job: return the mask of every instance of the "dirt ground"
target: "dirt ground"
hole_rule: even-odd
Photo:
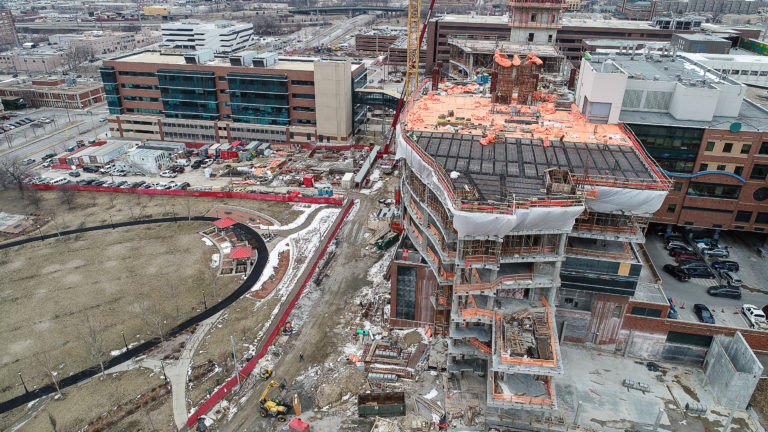
[[[176,224],[152,225],[73,235],[0,251],[0,269],[4,282],[0,291],[0,328],[5,329],[0,336],[0,345],[5,347],[0,356],[0,397],[7,399],[20,393],[21,387],[17,372],[21,372],[29,389],[51,382],[44,369],[42,355],[48,355],[61,377],[97,363],[89,354],[88,327],[85,323],[85,316],[89,317],[101,338],[104,353],[123,348],[122,330],[128,343],[151,339],[159,333],[154,319],[162,319],[163,332],[202,309],[202,289],[211,285],[211,276],[205,268],[216,249],[203,243],[198,232],[211,224],[204,222],[180,222]],[[240,278],[219,277],[217,294],[221,299],[239,285]],[[207,301],[213,301],[210,289]]]
[[[57,231],[110,223],[110,214],[113,222],[127,221],[147,217],[167,217],[175,215],[179,217],[203,215],[216,205],[226,205],[242,207],[258,211],[271,216],[282,224],[288,224],[302,213],[292,209],[292,203],[235,199],[141,195],[137,194],[118,194],[99,192],[81,192],[65,193],[61,191],[46,191],[26,190],[23,197],[16,189],[0,190],[0,200],[3,212],[15,214],[39,214],[49,222],[42,227],[43,234],[53,233]]]
[[[95,419],[117,406],[130,406],[138,395],[164,383],[160,375],[146,369],[138,369],[96,378],[65,391],[65,397],[60,399],[51,399],[28,421],[17,431],[47,431],[54,430],[51,425],[50,414],[56,423],[56,432],[79,431]],[[171,430],[172,420],[172,413],[170,397],[166,396],[153,402],[124,418],[109,429],[116,431],[161,430]],[[103,389],[109,389],[106,395]]]

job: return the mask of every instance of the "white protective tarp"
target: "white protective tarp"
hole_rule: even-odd
[[[557,230],[570,232],[577,216],[583,212],[584,206],[556,207],[540,207],[525,209],[517,209],[514,214],[501,214],[474,212],[458,211],[438,180],[433,170],[403,139],[401,133],[401,126],[397,125],[397,147],[396,158],[405,160],[409,166],[418,176],[435,194],[447,209],[454,214],[453,224],[460,237],[475,236],[502,237],[514,231],[548,231]]]
[[[649,217],[660,208],[667,194],[667,191],[647,190],[597,186],[597,199],[586,199],[587,208],[592,211],[604,213],[620,213],[628,215]]]

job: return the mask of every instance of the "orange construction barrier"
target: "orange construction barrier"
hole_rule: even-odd
[[[360,360],[359,357],[353,354],[350,354],[349,358],[353,363],[353,364],[357,365],[358,364]]]
[[[428,325],[426,325],[425,328],[425,333],[428,339],[432,337],[432,330],[430,326]]]
[[[494,55],[494,61],[503,67],[511,67],[513,63],[509,60],[507,55],[502,53],[497,49],[496,48]]]

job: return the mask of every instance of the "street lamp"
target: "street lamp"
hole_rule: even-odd
[[[26,393],[29,393],[29,391],[24,382],[23,378],[20,371],[19,373],[18,371],[18,375],[20,379]]]
[[[202,292],[204,304],[204,309],[207,310],[207,304],[205,295],[205,291],[203,288]]]
[[[125,345],[126,352],[128,351],[128,347],[126,339],[124,334],[124,330],[121,330],[121,334],[124,341],[124,345]]]
[[[40,225],[37,225],[38,230],[40,235],[40,240],[43,241],[44,241],[43,235],[42,234]]]
[[[114,224],[113,222],[111,213],[109,213],[110,223],[112,227],[113,231],[115,228]]]

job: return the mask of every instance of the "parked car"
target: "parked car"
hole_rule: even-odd
[[[43,160],[48,160],[56,156],[56,154],[54,153],[49,153],[45,155],[40,159]]]
[[[178,190],[183,190],[187,189],[190,185],[190,183],[186,182],[182,182],[174,187],[173,189]]]
[[[177,173],[173,171],[169,170],[164,170],[166,171],[163,171],[159,174],[161,177],[174,178],[177,176]]]
[[[695,261],[700,259],[697,255],[690,253],[681,253],[675,256],[675,262],[680,263],[688,261]]]
[[[676,257],[681,254],[688,254],[695,255],[695,253],[692,249],[688,248],[676,247],[674,247],[668,250],[668,252],[669,256]]]
[[[69,179],[68,179],[64,177],[60,177],[51,182],[51,184],[56,185],[61,185],[65,184],[69,182]]]
[[[692,278],[697,278],[714,279],[715,275],[712,271],[705,267],[704,268],[700,267],[695,267],[693,268],[686,269],[689,273]]]
[[[52,165],[52,161],[50,160],[46,160],[41,166],[44,168],[48,168]]]
[[[202,160],[198,160],[200,159],[193,161],[192,163],[190,167],[192,168],[190,169],[199,169],[202,164]]]
[[[738,262],[734,261],[722,260],[714,261],[710,264],[714,269],[721,270],[726,270],[732,272],[737,272],[740,268]]]
[[[128,183],[127,181],[120,181],[115,184],[115,187],[121,187]]]
[[[177,173],[183,173],[185,170],[186,169],[182,166],[178,165],[174,165],[170,167],[169,166],[169,170],[174,172]]]
[[[734,273],[726,270],[720,270],[719,272],[720,276],[728,285],[740,287],[744,282]]]
[[[210,158],[205,158],[207,159],[204,159],[201,166],[204,168],[206,168],[210,166],[214,163],[214,160]]]
[[[101,186],[105,184],[107,182],[103,180],[98,180],[96,181],[95,181],[90,185],[95,186]]]
[[[715,320],[707,306],[702,304],[694,304],[694,312],[700,321],[704,323],[715,324]]]
[[[708,268],[707,264],[704,261],[698,260],[694,261],[688,261],[680,264],[680,267],[685,269],[698,268],[703,268],[707,269]]]
[[[766,315],[759,309],[755,306],[750,304],[744,304],[741,309],[742,314],[746,316],[747,320],[752,328],[768,329],[768,323],[766,319]]]
[[[21,161],[22,166],[23,165],[29,165],[35,162],[35,159],[31,158],[27,158]]]
[[[712,257],[719,257],[728,258],[729,256],[729,252],[727,248],[728,247],[718,247],[716,248],[708,248],[702,249],[702,251],[701,252],[707,256]]]
[[[674,240],[666,242],[665,247],[668,250],[676,247],[681,248],[685,248],[693,250],[686,242],[677,240]]]
[[[99,168],[94,166],[88,165],[86,165],[82,167],[82,169],[83,171],[89,173],[95,173],[99,172]]]
[[[717,247],[718,245],[718,240],[715,239],[710,237],[695,237],[692,239],[694,243],[703,243],[711,247]]]
[[[707,289],[707,293],[712,296],[723,297],[727,298],[740,299],[742,295],[740,287],[736,287],[725,285],[715,285],[717,286],[712,286]]]
[[[663,270],[672,276],[679,281],[686,281],[690,280],[690,276],[688,272],[684,269],[680,268],[679,266],[675,266],[671,264],[667,264],[663,266]]]
[[[82,174],[77,170],[70,170],[68,173],[69,176],[74,177],[78,177]]]

